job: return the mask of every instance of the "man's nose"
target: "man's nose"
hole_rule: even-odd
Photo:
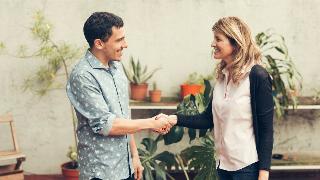
[[[127,42],[125,40],[122,46],[123,48],[127,48],[128,46]]]

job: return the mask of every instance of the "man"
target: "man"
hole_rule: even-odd
[[[164,118],[159,118],[155,122],[155,118],[131,120],[128,119],[129,113],[128,82],[120,62],[123,49],[128,47],[126,42],[122,19],[116,15],[106,12],[95,12],[87,20],[84,25],[83,31],[90,48],[74,68],[70,75],[67,87],[67,95],[75,109],[78,120],[77,137],[78,135],[78,150],[80,177],[81,180],[95,179],[111,180],[126,179],[141,179],[143,168],[139,159],[137,148],[132,134],[141,130],[148,129],[153,129],[165,133],[171,126],[169,122]]]

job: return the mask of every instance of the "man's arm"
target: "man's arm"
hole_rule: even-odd
[[[111,129],[108,134],[109,135],[119,135],[132,134],[142,130],[151,129],[157,129],[166,127],[171,126],[168,120],[165,119],[167,118],[160,118],[157,120],[155,120],[155,118],[140,119],[132,120],[127,120],[119,118],[115,118],[112,123],[112,125]],[[103,129],[101,132],[102,132],[103,135]]]
[[[154,118],[144,119],[130,120],[122,119],[118,117],[113,113],[109,111],[109,107],[106,103],[98,84],[93,77],[89,74],[77,74],[69,78],[70,80],[67,86],[67,94],[72,104],[77,111],[83,116],[87,119],[87,123],[91,128],[94,133],[98,133],[106,136],[111,135],[123,135],[133,133],[145,129],[162,128],[163,126],[170,125],[166,118],[159,121],[155,121]]]
[[[140,161],[140,160],[137,148],[135,141],[134,136],[135,135],[131,134],[130,147],[132,159],[134,169],[134,173],[135,179],[140,180],[142,178],[143,174],[142,174],[144,169]]]

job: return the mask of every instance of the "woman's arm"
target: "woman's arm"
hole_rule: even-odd
[[[200,114],[196,115],[189,116],[183,115],[177,115],[177,126],[181,126],[196,129],[208,129],[213,127],[213,121],[212,108],[212,104],[211,101],[205,111]]]
[[[258,130],[259,144],[257,144],[259,163],[259,170],[265,170],[269,171],[270,170],[273,145],[273,123],[274,105],[272,93],[272,81],[269,75],[265,69],[263,69],[257,73],[257,83],[258,85],[256,89],[256,108],[257,118]]]

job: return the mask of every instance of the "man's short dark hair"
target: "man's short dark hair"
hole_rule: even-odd
[[[107,41],[112,34],[112,27],[120,28],[123,27],[123,21],[120,17],[108,12],[95,12],[87,19],[83,27],[84,35],[90,47],[92,47],[95,39],[100,39],[104,41],[104,42]]]

